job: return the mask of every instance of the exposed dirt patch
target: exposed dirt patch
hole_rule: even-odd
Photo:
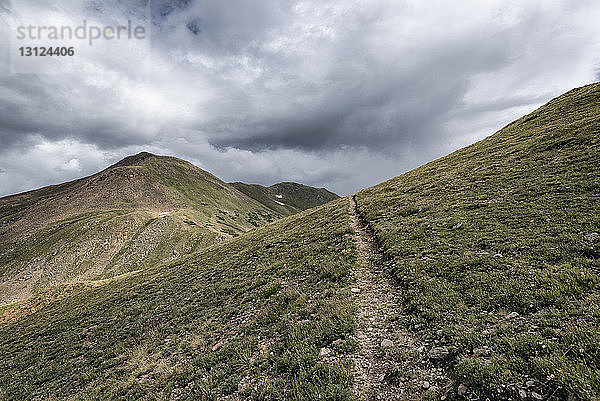
[[[400,299],[400,290],[384,270],[384,256],[379,250],[374,236],[366,223],[358,213],[355,199],[351,197],[350,208],[350,215],[356,235],[359,262],[357,267],[353,273],[356,283],[352,291],[355,295],[355,301],[359,309],[356,338],[360,346],[358,353],[354,356],[355,374],[354,392],[359,400],[406,400],[426,398],[445,399],[445,395],[451,387],[451,383],[445,376],[441,368],[437,368],[429,359],[427,345],[420,342],[408,331],[403,329],[397,321],[402,307],[398,303]]]

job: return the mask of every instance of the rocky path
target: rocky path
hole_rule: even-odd
[[[354,391],[356,396],[362,400],[390,400],[401,399],[402,389],[394,384],[393,374],[395,370],[395,363],[392,350],[397,344],[391,325],[387,324],[387,318],[396,307],[395,302],[398,297],[397,290],[384,275],[381,267],[382,257],[378,252],[377,246],[374,238],[357,212],[354,196],[350,204],[350,215],[356,236],[359,260],[358,266],[354,272],[356,287],[351,290],[357,295],[355,301],[359,308],[356,337],[360,345],[360,349],[355,357],[355,380]]]
[[[359,262],[353,273],[355,281],[352,291],[355,297],[355,302],[359,309],[357,324],[356,337],[360,348],[354,356],[355,373],[354,393],[359,400],[402,400],[421,399],[427,391],[444,399],[443,395],[447,390],[449,384],[442,371],[430,363],[427,346],[417,341],[411,333],[402,329],[400,324],[395,320],[399,315],[401,308],[397,303],[400,298],[399,289],[383,270],[383,256],[379,251],[374,237],[367,225],[358,213],[355,198],[351,197],[349,211],[357,243]]]

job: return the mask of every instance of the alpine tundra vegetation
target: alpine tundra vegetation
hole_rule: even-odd
[[[183,161],[139,155],[86,179],[0,200],[2,293],[27,265],[37,284],[22,297],[0,308],[0,397],[6,400],[52,399],[237,400],[366,400],[384,394],[388,399],[421,400],[596,400],[600,398],[600,108],[600,84],[592,84],[566,93],[486,139],[348,198],[334,199],[321,190],[305,197],[305,187],[228,185]],[[73,261],[64,281],[54,283],[34,266],[59,264],[60,259]],[[155,245],[137,253],[142,235]],[[146,232],[150,226],[164,231],[159,239]],[[78,211],[74,216],[64,216],[65,209]]]

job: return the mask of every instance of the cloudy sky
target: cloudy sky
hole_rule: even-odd
[[[58,6],[38,0],[0,0],[1,39],[0,92],[0,196],[89,175],[128,155],[144,150],[184,158],[228,181],[238,180],[266,184],[289,180],[325,187],[347,195],[399,174],[487,136],[566,90],[600,79],[600,2],[593,0],[536,1],[356,0],[160,0],[146,5],[143,0],[65,1]],[[69,71],[15,73],[15,63],[23,61],[11,47],[15,26],[33,13],[52,23],[122,20],[123,16],[146,22],[151,29],[149,53],[112,50],[100,44],[85,57],[69,59]]]

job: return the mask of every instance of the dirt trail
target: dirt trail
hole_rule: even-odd
[[[353,196],[350,203],[350,214],[353,228],[356,234],[359,262],[358,266],[354,272],[357,288],[361,290],[356,295],[356,303],[359,308],[356,337],[360,345],[360,349],[355,357],[355,380],[354,391],[356,396],[362,400],[390,400],[401,399],[402,389],[398,386],[393,385],[390,375],[394,370],[395,362],[390,350],[396,346],[397,341],[391,328],[386,322],[391,310],[395,310],[395,303],[398,298],[397,290],[384,275],[381,267],[382,257],[379,253],[375,240],[356,210],[356,202]]]
[[[449,384],[442,371],[429,363],[427,356],[427,346],[417,341],[411,333],[401,328],[400,323],[393,321],[402,310],[398,303],[400,296],[399,289],[383,270],[383,255],[379,250],[374,236],[366,223],[359,215],[354,197],[351,197],[349,211],[357,243],[359,262],[353,274],[356,281],[353,290],[355,302],[359,309],[357,324],[356,337],[360,347],[354,357],[355,373],[354,394],[361,400],[391,400],[420,399],[427,392],[435,393],[439,395],[445,393]]]

